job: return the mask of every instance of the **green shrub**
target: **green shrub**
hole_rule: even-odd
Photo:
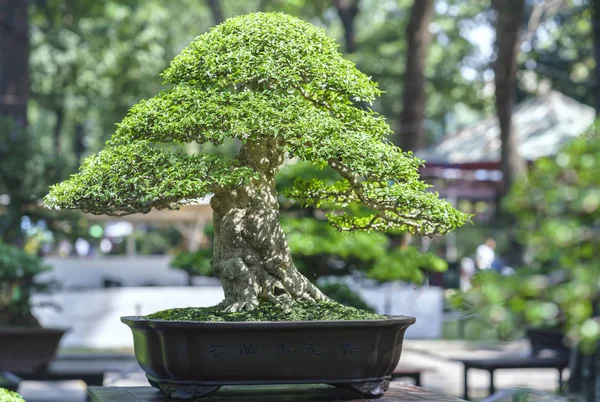
[[[592,350],[600,337],[600,321],[598,316],[600,295],[600,261],[597,254],[600,249],[600,138],[593,137],[575,139],[555,156],[541,159],[535,163],[526,180],[516,184],[505,201],[505,206],[519,218],[520,239],[527,245],[532,261],[528,266],[517,268],[516,275],[502,276],[492,272],[478,272],[473,281],[473,289],[465,293],[460,293],[453,299],[456,306],[474,313],[491,324],[504,327],[504,332],[509,333],[526,325],[563,329],[572,342],[579,345],[585,350]]]
[[[14,246],[6,244],[0,241],[0,326],[38,326],[38,323],[31,313],[30,295],[35,290],[41,290],[45,287],[43,285],[35,284],[33,280],[36,275],[48,269],[37,256],[32,255]]]
[[[0,388],[0,401],[3,402],[25,402],[25,401],[22,397],[22,396],[15,392],[2,388]]]
[[[318,284],[319,289],[325,294],[335,301],[346,306],[353,307],[375,313],[374,308],[367,304],[358,293],[353,290],[347,285],[345,283],[338,281],[333,282],[325,282],[321,284]]]

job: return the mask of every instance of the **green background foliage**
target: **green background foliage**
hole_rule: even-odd
[[[473,290],[458,296],[455,301],[458,305],[495,324],[504,327],[504,333],[530,325],[563,329],[571,342],[579,344],[586,350],[592,349],[600,338],[600,322],[597,317],[600,298],[600,265],[597,258],[597,252],[600,248],[600,189],[600,139],[596,136],[585,136],[573,141],[554,157],[542,159],[536,162],[526,182],[519,182],[506,200],[506,206],[518,215],[521,240],[528,245],[531,261],[527,266],[518,268],[515,275],[506,277],[492,272],[481,272],[475,276]]]

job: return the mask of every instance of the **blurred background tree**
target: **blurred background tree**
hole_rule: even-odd
[[[576,346],[570,384],[573,391],[594,395],[594,382],[600,374],[593,364],[589,367],[584,365],[591,359],[582,359],[577,351],[598,355],[598,342],[600,338],[600,265],[596,255],[600,247],[600,137],[592,133],[574,141],[554,157],[537,160],[527,180],[518,181],[505,201],[506,207],[518,217],[520,240],[528,246],[530,261],[526,267],[520,267],[514,276],[502,276],[490,270],[481,272],[475,276],[472,289],[455,297],[455,305],[496,326],[501,337],[508,337],[528,326],[557,329],[566,336],[565,341],[570,345]],[[592,373],[582,378],[582,370]]]

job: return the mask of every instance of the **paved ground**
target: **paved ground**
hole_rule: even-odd
[[[422,382],[424,387],[437,391],[460,397],[463,391],[462,386],[463,370],[461,364],[452,362],[451,358],[478,358],[491,357],[502,353],[519,354],[528,352],[526,342],[515,342],[510,344],[488,347],[460,341],[426,341],[408,340],[404,342],[403,353],[400,364],[422,367],[428,369],[423,375]],[[39,382],[23,382],[19,390],[28,402],[85,402],[85,384],[78,382],[45,383]],[[534,370],[514,370],[500,371],[496,373],[496,382],[497,388],[528,387],[543,390],[552,391],[556,386],[558,379],[556,371],[552,369],[536,369]],[[121,373],[112,373],[107,376],[105,386],[147,386],[142,370],[136,365],[124,364]],[[489,383],[488,373],[484,372],[473,370],[470,375],[472,397],[476,400],[486,395],[487,387]]]

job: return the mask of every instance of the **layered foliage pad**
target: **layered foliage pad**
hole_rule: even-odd
[[[68,181],[53,187],[45,202],[51,207],[78,208],[94,213],[123,213],[145,212],[152,208],[171,208],[220,189],[233,189],[252,175],[235,159],[230,160],[198,155],[183,155],[152,144],[164,142],[191,142],[220,144],[228,137],[247,142],[259,142],[277,137],[281,153],[332,168],[338,173],[338,181],[329,184],[318,181],[299,181],[287,195],[305,204],[331,208],[330,222],[340,230],[385,230],[397,228],[424,235],[443,234],[464,223],[467,217],[433,193],[426,190],[428,186],[419,179],[418,169],[422,162],[392,145],[386,138],[391,130],[383,118],[370,110],[355,106],[357,102],[372,102],[380,93],[376,84],[358,70],[338,52],[336,43],[324,31],[296,18],[282,14],[256,13],[230,19],[194,40],[171,64],[162,76],[173,87],[134,106],[122,122],[105,150],[85,162],[79,173]],[[360,203],[370,210],[365,214],[355,214],[347,206]]]
[[[594,136],[575,140],[555,156],[537,161],[529,175],[528,180],[515,185],[506,201],[506,206],[520,218],[521,240],[529,246],[530,253],[534,258],[530,265],[518,269],[515,275],[504,278],[492,272],[485,272],[477,275],[472,290],[455,298],[457,304],[483,316],[496,325],[503,326],[506,333],[511,330],[510,326],[528,325],[558,327],[566,331],[572,341],[579,344],[585,349],[593,349],[600,338],[600,324],[598,320],[598,299],[600,295],[600,265],[597,254],[600,247],[600,138]]]

